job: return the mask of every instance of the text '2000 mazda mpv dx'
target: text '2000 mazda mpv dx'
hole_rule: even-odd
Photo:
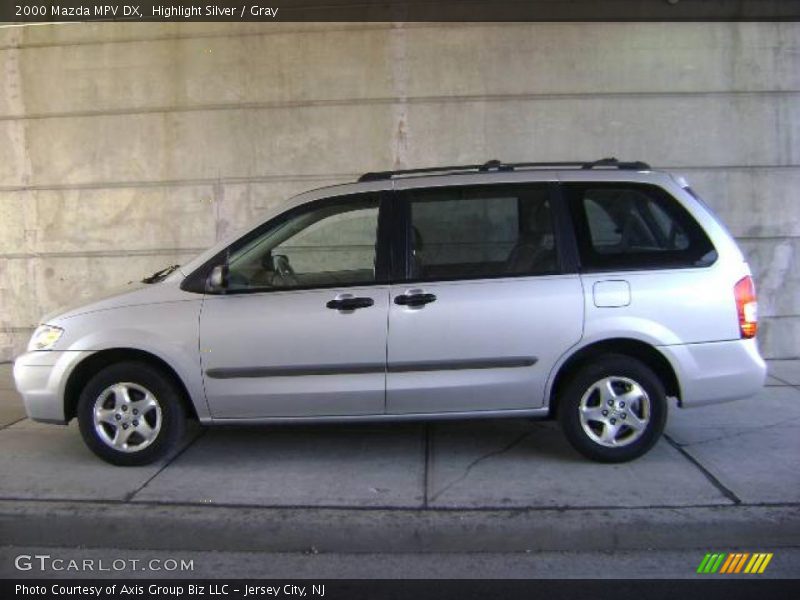
[[[683,180],[640,164],[606,159],[592,163],[505,164],[493,160],[483,165],[364,174],[357,182],[304,193],[243,235],[223,242],[186,264],[155,273],[136,288],[44,319],[13,370],[30,419],[63,424],[76,417],[86,444],[100,457],[119,465],[145,464],[164,454],[181,436],[187,416],[205,424],[494,417],[557,417],[570,443],[587,457],[602,461],[626,461],[644,454],[663,433],[669,397],[689,407],[750,396],[763,386],[766,368],[756,346],[757,304],[749,267],[730,234]]]

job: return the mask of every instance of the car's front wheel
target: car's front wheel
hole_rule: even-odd
[[[130,361],[107,366],[90,379],[80,394],[77,410],[80,431],[86,444],[96,455],[110,463],[124,466],[148,464],[160,458],[176,445],[183,435],[185,423],[185,413],[178,388],[171,378],[158,369],[146,363]]]
[[[580,368],[561,390],[559,401],[559,416],[565,435],[574,448],[588,458],[603,462],[622,462],[634,459],[644,454],[656,443],[664,429],[667,413],[666,393],[660,380],[650,368],[639,360],[621,355],[607,355],[598,358]]]

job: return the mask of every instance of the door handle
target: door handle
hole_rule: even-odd
[[[395,304],[406,306],[421,306],[436,301],[437,299],[436,295],[431,293],[413,293],[411,294],[407,294],[396,296],[394,299]]]
[[[340,298],[331,300],[326,303],[326,307],[330,309],[343,310],[353,310],[361,308],[366,308],[374,305],[374,299],[367,297],[347,297],[345,298]]]

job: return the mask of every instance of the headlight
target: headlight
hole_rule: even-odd
[[[62,335],[64,331],[62,328],[49,325],[40,325],[35,331],[28,345],[28,351],[47,350],[52,348]]]

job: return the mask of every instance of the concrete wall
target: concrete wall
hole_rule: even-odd
[[[480,161],[496,157],[507,161],[591,159],[610,155],[643,160],[684,173],[727,222],[749,256],[760,288],[763,351],[770,357],[800,357],[800,23],[503,24],[249,24],[169,23],[165,24],[82,24],[0,28],[0,360],[21,351],[32,327],[42,314],[91,290],[115,286],[192,255],[233,227],[254,222],[267,207],[298,191],[349,179],[367,170]]]

